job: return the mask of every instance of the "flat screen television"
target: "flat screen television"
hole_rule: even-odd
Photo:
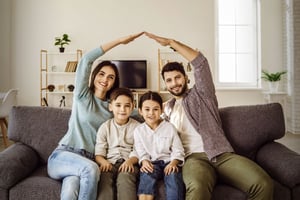
[[[147,87],[147,61],[145,60],[113,60],[110,62],[113,62],[117,66],[120,76],[120,87],[126,87],[132,89],[146,89]]]

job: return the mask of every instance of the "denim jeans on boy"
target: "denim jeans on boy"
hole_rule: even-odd
[[[154,167],[154,171],[151,173],[145,173],[141,172],[140,175],[140,181],[138,191],[138,195],[143,194],[156,196],[157,184],[158,180],[159,180],[163,179],[164,181],[165,186],[166,200],[184,200],[185,193],[184,192],[184,184],[182,178],[181,168],[179,168],[179,172],[175,173],[171,173],[170,175],[165,175],[164,173],[164,169],[168,163],[163,162],[165,161],[160,160],[156,161],[152,162],[152,163]]]
[[[98,165],[93,161],[87,158],[76,153],[70,152],[65,150],[57,149],[49,156],[48,163],[48,172],[49,176],[55,179],[59,180],[63,180],[61,191],[61,200],[70,200],[74,199],[83,200],[95,200],[97,195],[97,187],[100,173]]]

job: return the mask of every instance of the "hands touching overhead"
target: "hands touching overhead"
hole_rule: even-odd
[[[163,46],[167,46],[171,44],[170,43],[172,42],[172,39],[162,37],[155,35],[151,33],[145,32],[145,35],[152,39],[153,39]]]
[[[103,50],[106,51],[120,44],[127,44],[133,41],[137,38],[144,34],[151,39],[152,39],[159,43],[160,45],[165,46],[171,46],[169,47],[176,51],[184,57],[189,61],[191,61],[197,56],[199,52],[186,45],[175,40],[174,39],[162,37],[148,32],[138,32],[140,33],[133,34],[123,37],[120,38],[107,44],[102,46]]]
[[[121,44],[127,44],[132,41],[144,34],[144,32],[142,32],[134,34],[119,38],[120,45]]]

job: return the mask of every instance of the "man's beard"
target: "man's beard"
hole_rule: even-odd
[[[181,96],[186,92],[188,87],[187,83],[185,83],[179,92],[176,93],[174,92],[170,89],[167,90],[174,96],[180,97]]]

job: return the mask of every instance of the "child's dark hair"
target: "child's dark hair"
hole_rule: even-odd
[[[186,74],[184,68],[184,67],[181,63],[177,62],[170,62],[168,63],[162,68],[161,75],[163,79],[164,80],[165,80],[164,75],[165,72],[175,71],[179,71],[181,73],[185,76]]]
[[[114,70],[115,74],[115,80],[113,85],[111,89],[107,92],[106,97],[107,98],[109,98],[110,94],[114,89],[119,87],[120,82],[119,73],[116,65],[110,61],[102,61],[102,62],[98,64],[92,72],[91,77],[89,88],[92,92],[95,92],[95,88],[94,81],[96,76],[101,69],[105,66],[109,66]]]
[[[158,103],[159,104],[161,109],[162,109],[163,102],[162,97],[158,94],[160,93],[149,91],[145,93],[140,97],[139,102],[139,109],[142,109],[142,105],[144,101],[148,100],[152,100]]]
[[[134,98],[133,94],[131,90],[127,88],[124,88],[120,87],[122,88],[117,88],[112,91],[110,95],[110,100],[109,98],[110,103],[114,100],[116,100],[119,96],[123,95],[129,97],[132,103],[134,102]]]

